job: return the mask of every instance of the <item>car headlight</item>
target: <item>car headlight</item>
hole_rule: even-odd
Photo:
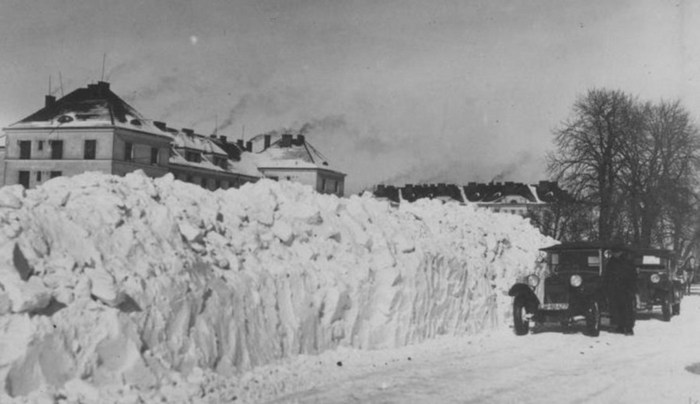
[[[529,275],[527,278],[527,282],[530,287],[533,288],[537,287],[540,281],[539,277],[536,275]]]
[[[570,283],[572,285],[570,286],[577,287],[581,286],[582,282],[582,280],[581,276],[577,275],[572,275],[570,279]]]
[[[658,274],[652,274],[650,278],[650,281],[653,283],[659,283],[661,278],[660,277]]]

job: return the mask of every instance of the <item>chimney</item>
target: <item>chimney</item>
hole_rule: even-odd
[[[237,139],[236,142],[236,144],[241,151],[244,151],[244,140],[240,139]]]
[[[56,97],[51,95],[46,95],[45,98],[45,107],[52,107],[56,102]]]
[[[159,121],[155,121],[153,122],[154,126],[155,126],[162,131],[166,131],[166,124],[163,122]]]
[[[219,139],[222,143],[226,144],[227,142],[227,137],[223,135],[221,135],[220,137],[219,135]]]
[[[211,134],[210,137],[211,139],[216,140],[218,139],[216,134]]]
[[[189,136],[193,135],[194,133],[193,129],[186,128],[182,128],[182,132]]]
[[[301,134],[298,134],[297,137],[296,141],[296,145],[301,146],[303,146],[305,142],[305,136]]]
[[[280,146],[281,147],[290,147],[292,143],[293,135],[291,134],[283,134],[282,136],[282,140]]]
[[[246,142],[245,150],[249,152],[252,152],[252,141],[247,141],[249,142]]]
[[[267,134],[265,135],[264,136],[264,146],[263,150],[265,150],[269,148],[270,147],[271,139],[271,135]]]
[[[98,97],[104,96],[109,90],[110,86],[108,82],[100,81],[98,81],[97,84],[93,84],[89,85],[88,86],[89,89],[93,89],[95,90]]]

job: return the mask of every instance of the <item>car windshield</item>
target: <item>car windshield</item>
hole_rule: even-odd
[[[573,251],[559,251],[550,253],[550,264],[551,268],[554,272],[571,271],[599,271],[600,267],[600,254],[599,250],[575,250]]]

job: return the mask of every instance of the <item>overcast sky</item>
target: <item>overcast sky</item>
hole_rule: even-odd
[[[7,126],[41,108],[51,75],[54,95],[64,94],[101,79],[103,54],[106,58],[104,77],[116,92],[148,118],[165,121],[172,127],[189,127],[207,136],[217,128],[220,135],[249,138],[260,133],[312,124],[307,139],[348,175],[346,189],[351,193],[379,183],[393,184],[506,180],[534,182],[545,178],[544,153],[551,148],[552,130],[566,119],[577,96],[594,87],[618,88],[647,100],[680,99],[698,121],[700,105],[700,8],[689,1],[471,1],[463,0],[435,1],[189,0],[148,1],[144,0],[1,0],[0,5],[0,125]]]

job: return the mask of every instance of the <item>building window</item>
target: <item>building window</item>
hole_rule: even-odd
[[[185,158],[187,161],[194,162],[198,163],[201,162],[201,155],[197,152],[190,151],[186,151],[185,154]]]
[[[124,160],[127,161],[133,161],[133,144],[129,142],[125,142],[124,156]]]
[[[158,165],[159,161],[159,149],[154,147],[152,147],[151,150],[151,154],[150,163],[153,165]]]
[[[93,160],[96,158],[96,140],[85,140],[84,147],[84,159]]]
[[[19,171],[19,176],[18,181],[19,179],[19,184],[26,188],[29,188],[30,175],[30,171]]]
[[[36,174],[36,180],[37,182],[41,182],[42,180],[42,173],[41,171],[37,171]]]
[[[41,151],[43,150],[44,142],[43,140],[39,140],[37,143],[37,148],[40,152]]]
[[[21,141],[19,142],[20,152],[20,159],[31,159],[31,141]]]
[[[327,179],[323,178],[321,184],[321,192],[325,192],[326,188],[326,180]]]
[[[336,193],[336,195],[339,191],[339,181],[336,181],[334,187],[334,193]]]
[[[215,179],[215,189],[217,189],[221,188],[221,181],[217,179],[216,181]]]
[[[50,174],[50,178],[54,178],[59,177],[63,174],[62,173],[61,171],[51,171]]]
[[[52,140],[54,141],[50,141],[51,151],[51,158],[55,160],[58,160],[63,158],[63,141],[61,140]]]
[[[227,161],[225,158],[219,157],[214,157],[213,162],[214,160],[214,165],[215,165],[222,168],[223,169],[227,169]]]
[[[202,178],[201,181],[201,185],[203,188],[207,188],[207,180],[206,178]]]

